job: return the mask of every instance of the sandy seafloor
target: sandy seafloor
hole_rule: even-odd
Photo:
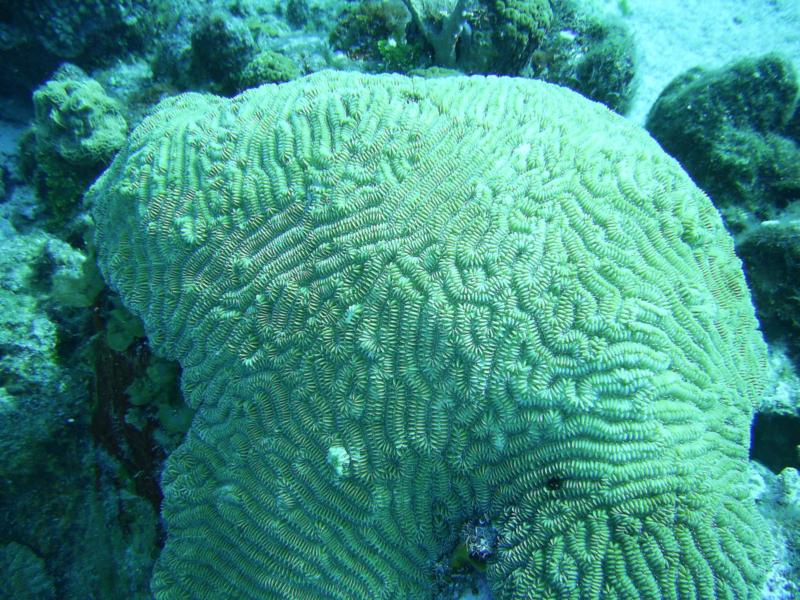
[[[628,0],[624,3],[616,0],[603,0],[607,9],[619,13],[621,5],[628,4],[628,14],[623,17],[634,32],[638,53],[638,87],[629,116],[635,122],[643,124],[649,109],[665,86],[676,76],[695,66],[714,68],[744,57],[760,55],[769,52],[780,52],[793,61],[800,70],[800,0]]]

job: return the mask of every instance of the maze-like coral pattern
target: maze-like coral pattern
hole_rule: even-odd
[[[692,599],[757,598],[767,556],[767,536],[745,491],[749,422],[766,358],[738,259],[711,203],[645,133],[571,92],[534,81],[491,78],[418,79],[324,72],[295,82],[252,90],[231,100],[192,94],[168,100],[130,136],[129,144],[91,191],[102,270],[128,305],[144,319],[153,347],[183,365],[183,390],[197,415],[185,442],[169,459],[163,478],[168,539],[152,583],[158,598],[429,598],[466,522],[485,516],[500,533],[500,546],[488,565],[487,576],[497,598],[566,599]]]

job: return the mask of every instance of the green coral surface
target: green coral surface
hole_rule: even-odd
[[[646,133],[572,92],[536,81],[495,78],[424,79],[323,72],[287,84],[260,87],[230,99],[190,93],[167,100],[131,134],[128,144],[91,191],[101,269],[129,307],[142,318],[154,349],[181,363],[183,392],[196,413],[190,431],[165,467],[163,514],[169,534],[152,585],[157,598],[431,598],[467,523],[488,522],[500,539],[484,571],[495,597],[543,599],[679,599],[758,598],[772,542],[746,491],[749,427],[754,403],[762,392],[766,353],[733,244],[708,199]]]

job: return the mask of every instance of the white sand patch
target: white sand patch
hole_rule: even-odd
[[[639,61],[639,76],[638,87],[629,116],[635,122],[643,124],[648,111],[664,87],[676,76],[692,67],[699,66],[714,68],[744,57],[761,55],[773,51],[780,52],[793,61],[800,70],[800,0],[629,0],[622,2],[615,0],[605,0],[606,7],[619,13],[622,4],[627,4],[629,14],[622,16],[633,30],[636,39]]]

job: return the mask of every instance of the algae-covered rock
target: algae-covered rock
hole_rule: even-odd
[[[141,319],[120,305],[118,298],[114,297],[113,301],[116,306],[108,312],[106,326],[106,344],[113,350],[117,352],[124,352],[136,339],[145,337],[145,334]]]
[[[274,51],[266,50],[256,55],[247,65],[242,72],[240,82],[240,90],[269,83],[283,83],[299,77],[301,73],[298,65],[291,59],[284,55]]]
[[[4,0],[0,5],[0,65],[0,95],[27,96],[60,64],[67,60],[88,68],[111,63],[116,59],[123,58],[134,52],[149,50],[162,17],[162,0]]]
[[[125,415],[126,422],[143,429],[149,421],[154,423],[157,429],[154,433],[154,437],[162,447],[172,450],[179,444],[189,427],[194,411],[186,405],[181,396],[179,385],[180,368],[176,362],[166,360],[153,356],[143,375],[135,379],[126,390],[131,405]]]
[[[65,65],[57,71],[51,79],[33,94],[35,117],[32,131],[21,143],[26,174],[35,183],[40,196],[48,208],[52,222],[57,224],[68,220],[78,212],[81,194],[107,164],[126,139],[127,125],[122,106],[106,94],[100,84],[72,65]]]
[[[376,62],[380,62],[383,57],[379,44],[393,39],[395,43],[405,44],[405,30],[410,18],[408,12],[398,0],[366,0],[359,3],[344,5],[329,36],[330,45],[336,50],[342,51],[351,58]]]
[[[735,232],[744,231],[753,216],[757,220],[775,219],[792,200],[800,197],[800,148],[790,132],[798,95],[797,76],[791,62],[774,53],[760,57],[739,61],[719,69],[694,68],[676,78],[664,89],[647,117],[646,127],[666,151],[677,158],[702,188],[708,192],[723,215],[729,228]]]
[[[0,546],[0,597],[8,599],[21,600],[49,600],[55,598],[55,590],[52,578],[46,571],[44,561],[26,546],[13,542]]]
[[[796,359],[800,354],[800,219],[787,216],[780,220],[764,222],[748,230],[737,243],[737,251],[743,262],[761,326],[768,340],[785,344]]]
[[[287,0],[286,5],[285,16],[287,21],[292,27],[301,28],[307,24],[311,13],[308,0]]]
[[[560,0],[552,3],[554,7],[554,19],[546,37],[532,53],[530,64],[525,74],[570,88],[593,100],[603,103],[613,110],[622,114],[628,110],[635,88],[636,60],[633,36],[623,21],[590,10],[574,0]]]
[[[222,11],[207,15],[196,24],[191,34],[191,69],[193,77],[199,82],[210,82],[214,90],[223,94],[234,94],[239,88],[239,83],[245,68],[257,52],[257,46],[250,30],[242,19],[235,18]]]
[[[100,84],[77,69],[61,68],[53,78],[33,94],[35,113],[35,129],[38,149],[42,152],[52,152],[72,165],[96,165],[109,161],[124,142],[127,134],[127,124],[120,104],[108,96]]]
[[[493,73],[515,75],[527,64],[535,50],[540,47],[553,21],[553,12],[550,0],[482,0],[481,5],[485,7],[488,23],[491,30],[492,56],[489,67]]]
[[[45,248],[45,254],[53,270],[51,277],[51,284],[50,291],[53,298],[64,306],[76,308],[85,308],[91,306],[105,285],[96,264],[94,256],[84,251],[79,250],[60,240],[55,238],[48,241]]]
[[[461,0],[396,0],[365,0],[345,7],[330,36],[331,45],[352,58],[365,61],[370,70],[410,73],[430,66],[457,70],[469,74],[525,75],[566,86],[621,113],[627,111],[634,89],[636,61],[633,36],[623,21],[616,20],[574,0],[536,1],[480,0],[472,3]]]
[[[155,2],[148,0],[81,0],[77,2],[66,2],[62,0],[8,0],[6,4],[10,15],[10,23],[27,36],[33,37],[51,53],[61,58],[74,59],[99,46],[105,49],[126,49],[129,44],[136,46],[145,34],[151,30],[151,17]]]
[[[423,46],[431,63],[416,65],[422,67],[430,65],[458,69],[466,73],[487,73],[517,75],[528,62],[532,54],[545,37],[553,18],[551,3],[546,0],[480,0],[476,2],[467,2],[463,0],[402,0],[411,16],[411,22],[407,32],[410,42]]]
[[[770,349],[768,365],[769,382],[761,401],[757,408],[758,412],[790,416],[795,416],[800,420],[800,375],[797,368],[784,348],[774,344]]]
[[[57,324],[48,316],[45,291],[49,285],[47,274],[43,277],[40,260],[51,237],[41,232],[24,235],[16,234],[0,238],[0,433],[0,455],[4,456],[0,464],[0,478],[11,478],[32,473],[41,467],[41,461],[47,457],[45,447],[51,437],[57,437],[66,425],[64,411],[68,414],[74,407],[77,392],[73,380],[60,362],[58,348],[59,339]]]
[[[757,506],[765,518],[771,534],[777,541],[776,550],[763,588],[758,596],[759,600],[795,600],[800,597],[800,547],[797,542],[800,538],[800,476],[795,468],[785,468],[778,474],[771,473],[768,469],[756,462],[751,462],[751,483]]]

